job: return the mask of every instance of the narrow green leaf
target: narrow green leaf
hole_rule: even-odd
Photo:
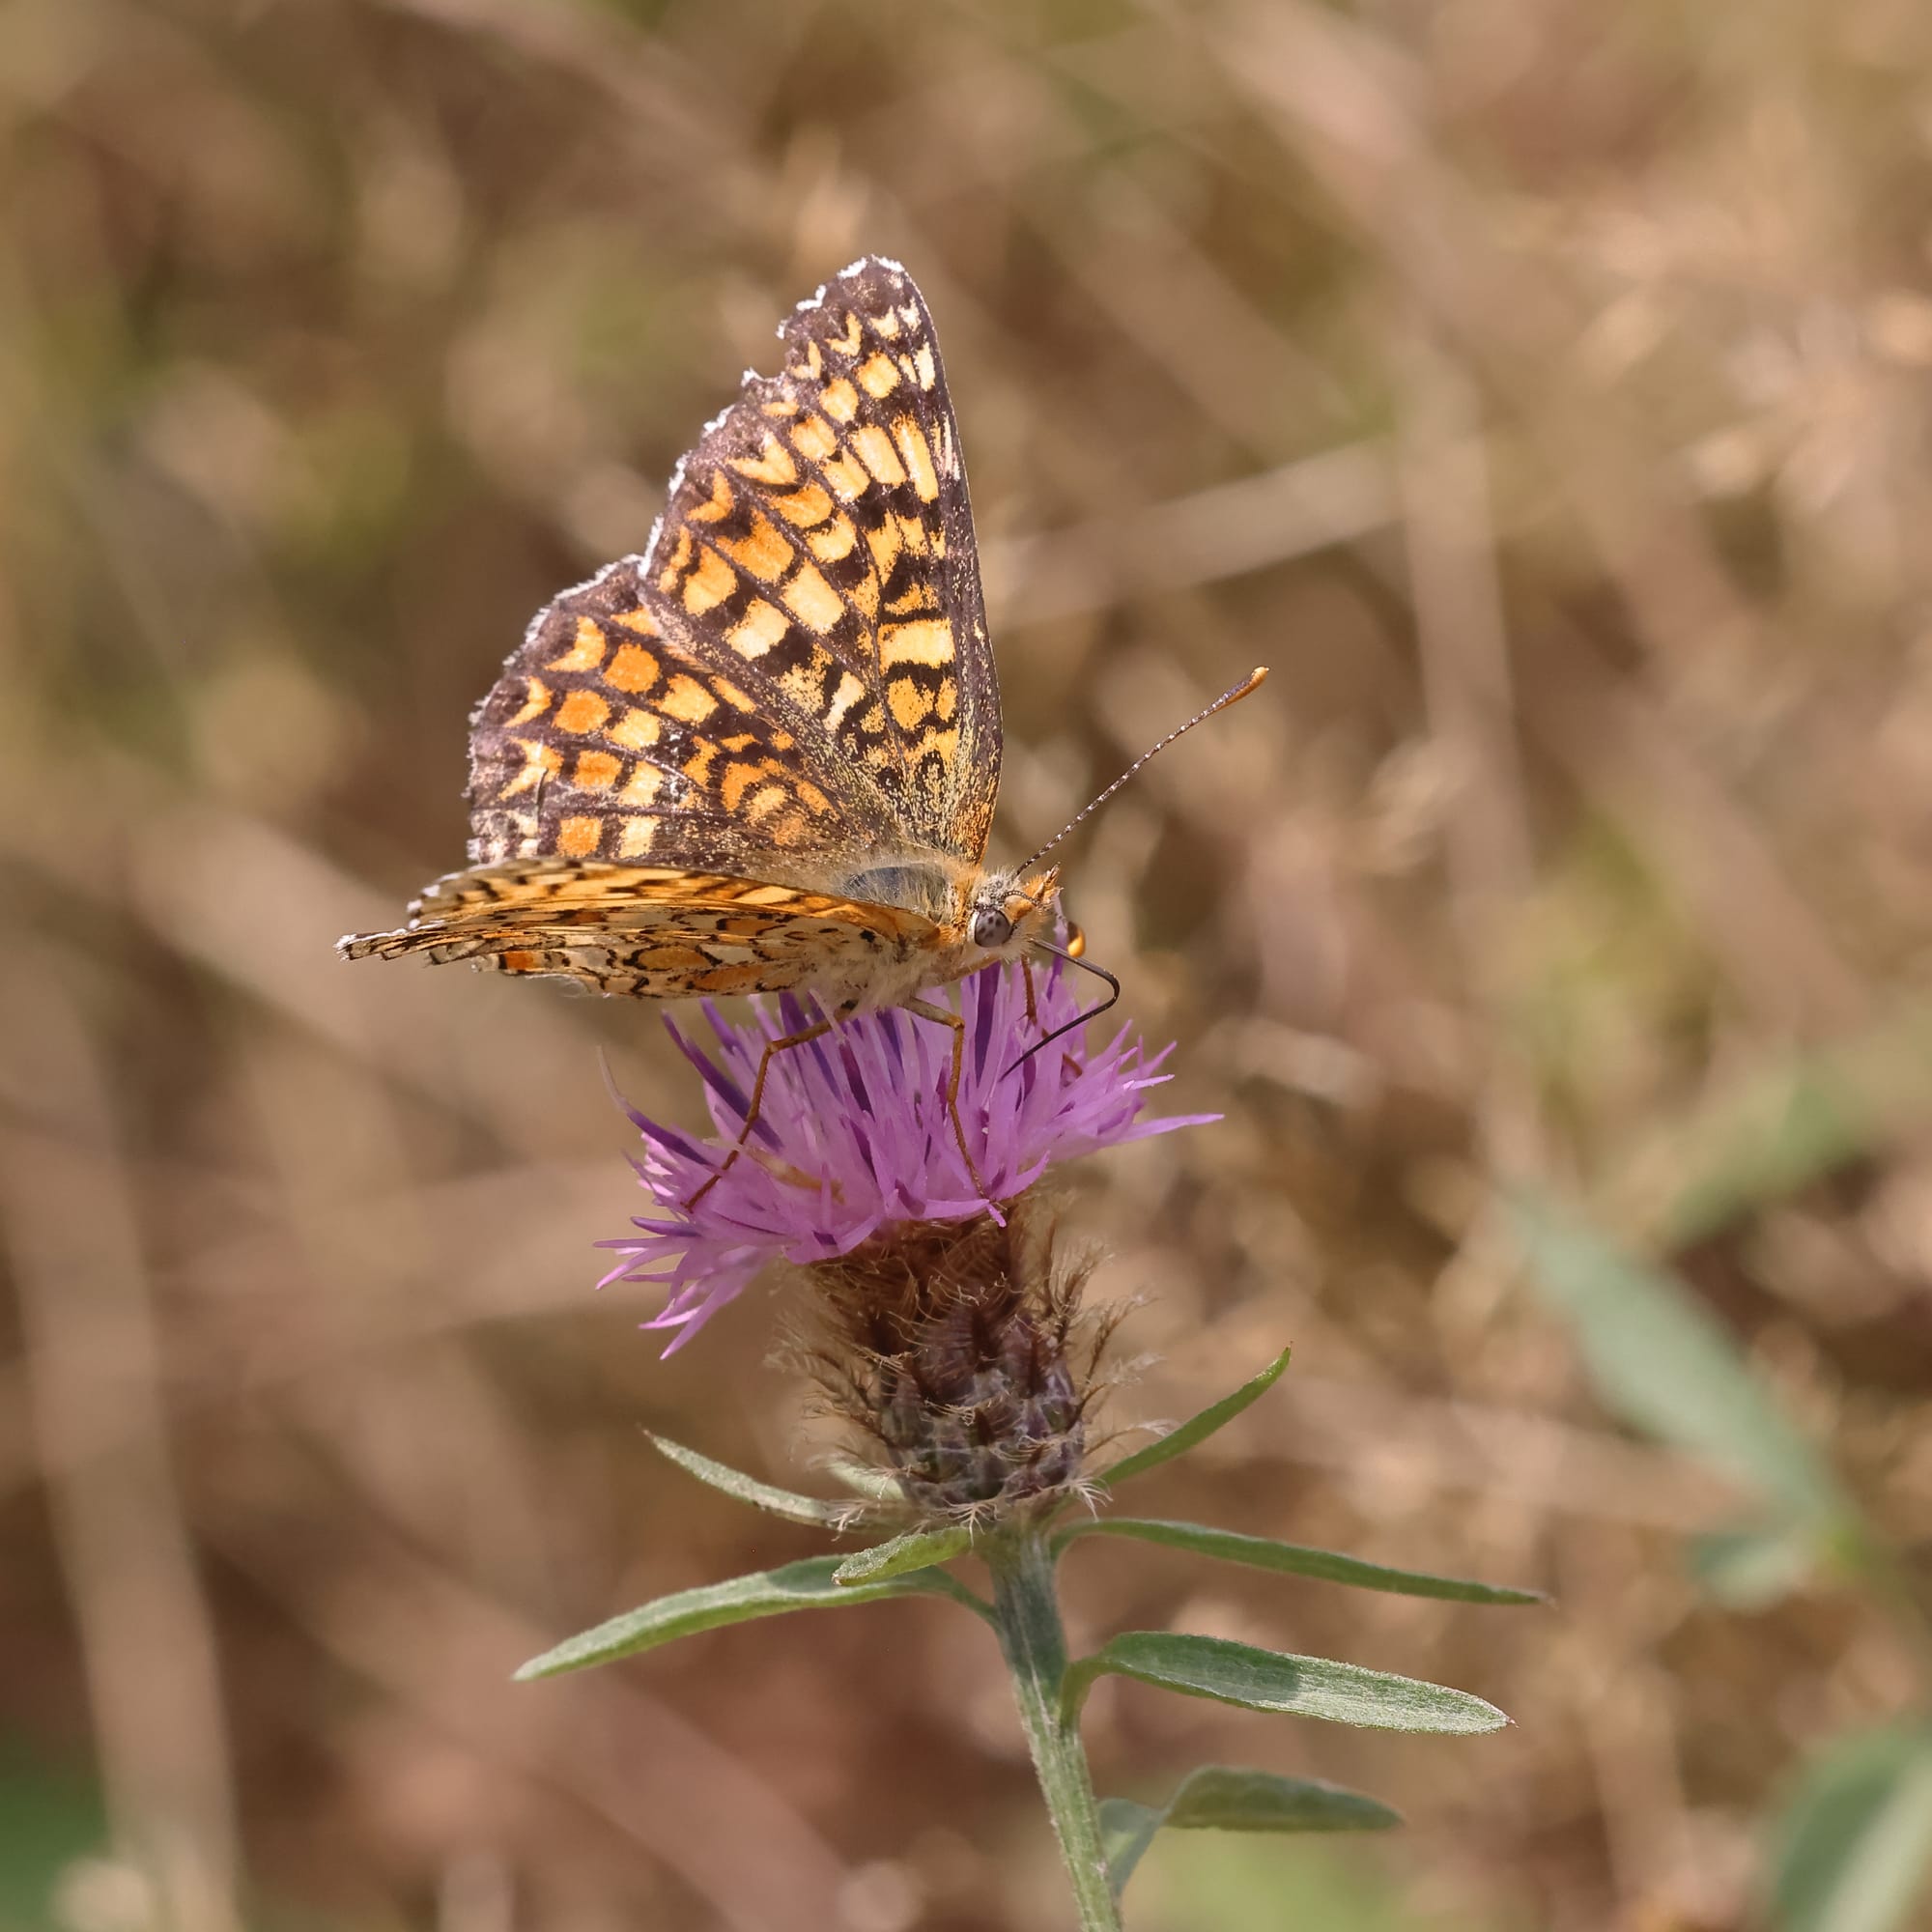
[[[1517,1198],[1512,1214],[1537,1287],[1570,1322],[1603,1399],[1640,1429],[1710,1460],[1779,1506],[1830,1546],[1863,1542],[1858,1520],[1824,1462],[1753,1378],[1731,1339],[1668,1275],[1617,1252],[1590,1227],[1545,1199]]]
[[[1161,1828],[1278,1833],[1329,1832],[1389,1829],[1402,1823],[1401,1813],[1371,1798],[1325,1782],[1282,1776],[1258,1770],[1208,1766],[1189,1774],[1163,1807],[1154,1808],[1117,1797],[1100,1803],[1100,1823],[1111,1889],[1118,1899],[1150,1842]]]
[[[1278,1573],[1298,1575],[1350,1586],[1405,1595],[1492,1605],[1539,1604],[1548,1601],[1541,1593],[1387,1568],[1342,1554],[1184,1522],[1107,1517],[1078,1521],[1055,1539],[1060,1548],[1080,1537],[1099,1534],[1126,1537]]]
[[[1288,1366],[1291,1350],[1285,1348],[1273,1362],[1238,1389],[1207,1407],[1161,1437],[1126,1457],[1101,1473],[1102,1479],[1110,1488],[1180,1455],[1219,1430],[1256,1401],[1277,1381]]]
[[[842,1587],[849,1588],[917,1572],[952,1559],[971,1548],[971,1535],[963,1526],[912,1530],[876,1547],[847,1556],[834,1573],[834,1581]]]
[[[1100,1834],[1110,1889],[1118,1901],[1139,1860],[1165,1820],[1165,1813],[1125,1799],[1108,1798],[1099,1803]]]
[[[1507,1716],[1485,1700],[1453,1689],[1327,1660],[1278,1653],[1224,1639],[1179,1634],[1135,1632],[1115,1636],[1097,1653],[1069,1666],[1063,1686],[1063,1716],[1072,1723],[1092,1684],[1101,1674],[1118,1674],[1165,1689],[1250,1708],[1384,1729],[1463,1734],[1487,1732],[1507,1724]]]
[[[1278,1833],[1388,1830],[1402,1823],[1402,1813],[1367,1796],[1324,1781],[1284,1776],[1257,1770],[1208,1765],[1190,1774],[1170,1801],[1163,1823],[1170,1829],[1208,1829]]]
[[[522,1666],[515,1674],[517,1682],[547,1677],[640,1653],[688,1635],[740,1622],[805,1609],[846,1605],[887,1598],[923,1594],[960,1594],[942,1574],[930,1571],[849,1587],[834,1582],[838,1558],[820,1556],[661,1598],[568,1639]]]
[[[849,1522],[855,1512],[852,1504],[810,1497],[768,1485],[673,1441],[647,1431],[646,1437],[661,1454],[701,1481],[741,1501],[792,1521],[821,1527],[839,1527]]]
[[[1913,1910],[1924,1900],[1932,1862],[1932,1733],[1923,1728],[1901,1727],[1863,1732],[1835,1741],[1812,1760],[1776,1830],[1773,1859],[1771,1919],[1779,1932],[1895,1932],[1926,1921]]]

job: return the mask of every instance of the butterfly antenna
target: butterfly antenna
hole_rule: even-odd
[[[1066,825],[1033,855],[1020,869],[1026,872],[1115,794],[1151,759],[1196,726],[1253,693],[1267,676],[1267,667],[1257,667],[1238,684],[1152,746],[1069,821]]]
[[[1065,1034],[1107,1011],[1120,1000],[1122,993],[1120,981],[1112,973],[1083,958],[1078,952],[1061,948],[1045,941],[1034,941],[1035,947],[1105,981],[1110,990],[1108,999],[1090,1009],[1083,1010],[1029,1047],[1006,1069],[1002,1079],[1014,1072],[1037,1053]]]

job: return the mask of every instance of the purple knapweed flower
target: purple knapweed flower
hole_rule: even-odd
[[[634,1222],[640,1234],[601,1243],[623,1258],[602,1281],[659,1281],[670,1291],[668,1305],[646,1327],[677,1330],[666,1353],[674,1352],[775,1259],[810,1266],[852,1253],[895,1224],[965,1221],[1022,1195],[1054,1162],[1219,1117],[1213,1115],[1140,1119],[1145,1093],[1169,1077],[1156,1071],[1170,1048],[1151,1056],[1123,1030],[1095,1050],[1078,1026],[1015,1066],[1029,1048],[1076,1017],[1079,1004],[1059,964],[1033,974],[1032,1017],[1023,974],[990,967],[962,981],[960,1010],[967,1026],[957,1109],[983,1194],[967,1169],[946,1102],[953,1037],[949,1028],[895,1009],[857,1017],[772,1060],[757,1120],[739,1158],[697,1199],[738,1140],[764,1044],[801,1031],[817,1017],[788,994],[773,1008],[754,1001],[754,1023],[734,1026],[705,1004],[718,1045],[707,1055],[666,1020],[666,1026],[704,1081],[716,1137],[701,1139],[626,1109],[643,1136],[646,1151],[633,1163],[656,1208]]]

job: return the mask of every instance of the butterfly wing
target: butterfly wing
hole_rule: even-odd
[[[708,427],[673,476],[666,511],[643,557],[621,560],[543,611],[474,718],[471,743],[472,863],[543,857],[677,866],[812,885],[928,855],[979,867],[999,784],[1000,711],[959,442],[928,311],[903,269],[867,257],[829,284],[781,325],[785,365],[775,377],[748,376],[739,399]]]
[[[748,375],[739,399],[708,426],[672,476],[666,510],[642,556],[621,559],[541,611],[471,721],[471,869],[429,888],[403,930],[344,941],[351,957],[418,952],[654,996],[860,980],[879,948],[930,948],[983,857],[999,780],[1000,712],[959,440],[927,308],[903,269],[867,257],[824,287],[780,327],[785,360],[778,376]]]
[[[936,928],[915,912],[774,884],[674,868],[539,861],[472,870],[437,883],[416,902],[411,925],[397,932],[346,938],[340,945],[349,957],[424,954],[436,961],[464,960],[488,970],[564,977],[610,994],[666,998],[771,992],[841,980],[857,984],[880,959],[926,943]]]

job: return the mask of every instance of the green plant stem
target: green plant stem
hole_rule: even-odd
[[[1053,1554],[1042,1531],[1024,1524],[998,1532],[983,1550],[993,1578],[993,1618],[1012,1679],[1021,1720],[1079,1909],[1081,1932],[1121,1932],[1121,1920],[1108,1880],[1096,1804],[1076,1722],[1063,1722],[1060,1694],[1066,1667],[1065,1642],[1056,1597]]]

